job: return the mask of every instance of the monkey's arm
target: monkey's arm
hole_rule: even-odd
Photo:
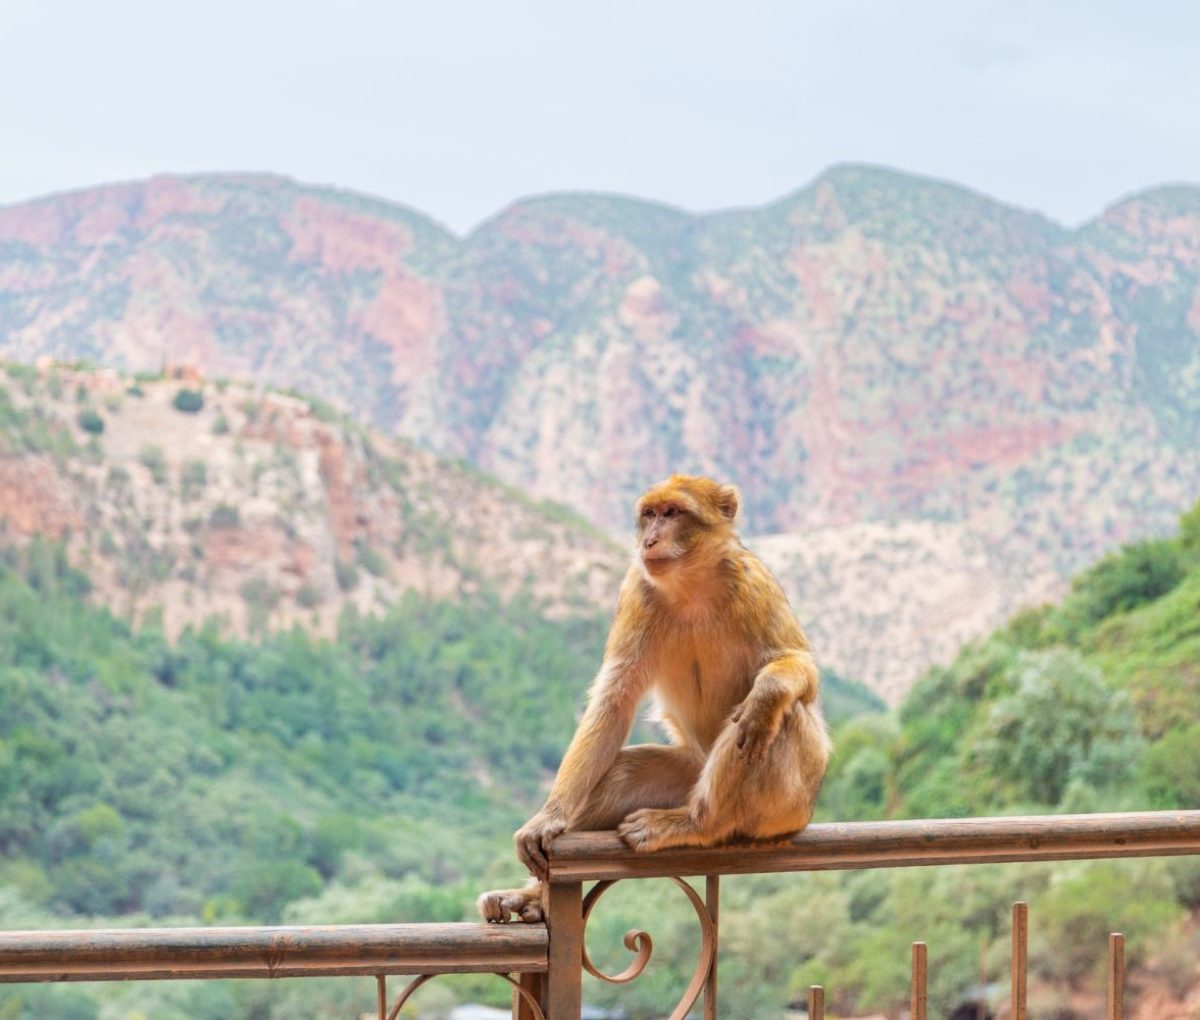
[[[816,699],[819,689],[819,670],[811,653],[805,646],[781,652],[759,669],[749,693],[731,718],[738,727],[737,747],[750,760],[761,759],[777,736],[785,714],[798,702],[808,704]]]
[[[593,683],[587,707],[564,757],[545,805],[513,836],[519,858],[535,875],[544,876],[548,866],[546,850],[555,837],[563,832],[572,814],[586,799],[614,762],[631,728],[638,704],[646,689],[646,675],[639,658],[638,612],[623,599],[606,648],[605,659]]]

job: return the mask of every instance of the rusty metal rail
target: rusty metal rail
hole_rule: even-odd
[[[395,1020],[410,995],[436,974],[467,972],[495,973],[513,985],[513,1016],[522,1020],[578,1020],[582,1006],[582,972],[623,983],[636,978],[650,961],[652,942],[647,932],[629,932],[625,942],[637,957],[620,975],[606,975],[593,966],[584,948],[585,925],[600,896],[615,880],[672,877],[698,916],[702,946],[694,976],[671,1018],[680,1020],[700,1001],[705,1020],[716,1020],[719,875],[728,874],[1200,854],[1200,810],[1082,815],[902,821],[813,825],[797,836],[774,842],[635,854],[610,833],[565,833],[551,849],[547,925],[416,924],[273,928],[191,928],[0,932],[0,982],[78,981],[367,975],[376,978],[379,1020]],[[1013,1016],[1020,1020],[1024,1010],[1027,905],[1014,906]],[[1124,991],[1124,944],[1118,933],[1111,942],[1109,1017],[1121,1017]],[[914,947],[912,1000],[914,1017],[925,1012],[926,950],[920,943]],[[387,975],[418,975],[389,1009]],[[678,876],[708,876],[704,899]],[[815,987],[809,998],[818,1014],[823,1011],[824,991]],[[583,883],[599,882],[584,899]]]
[[[817,824],[792,837],[772,842],[734,844],[707,849],[681,848],[646,854],[633,854],[610,832],[567,833],[557,839],[550,853],[550,963],[543,1000],[546,1017],[576,1019],[581,1009],[580,961],[589,966],[582,942],[596,892],[583,899],[582,883],[596,880],[602,890],[621,878],[668,878],[683,886],[679,876],[708,876],[707,917],[693,890],[690,898],[700,917],[702,942],[696,976],[670,1016],[672,1020],[683,1020],[697,1001],[703,1001],[704,1020],[715,1019],[718,875],[738,874],[1200,854],[1200,811],[1178,811]],[[1024,1019],[1024,950],[1026,905],[1014,910],[1014,947],[1019,943],[1020,961],[1014,963],[1014,1000],[1022,1007],[1013,1020]],[[646,932],[630,932],[625,944],[639,955],[619,979],[630,981],[649,964],[651,939]],[[926,949],[914,950],[913,1011],[915,1017],[925,1012]],[[812,990],[809,1015],[823,1015],[823,989]],[[1114,978],[1110,983],[1110,1008],[1116,1011],[1123,984]],[[611,978],[587,968],[603,981]]]
[[[496,973],[545,972],[547,964],[547,934],[543,925],[497,926],[464,923],[285,927],[245,927],[23,931],[0,932],[0,983],[63,981],[159,980],[206,978],[263,978],[368,975],[405,975],[473,972]]]
[[[706,849],[671,849],[648,854],[632,854],[613,832],[566,833],[555,842],[550,855],[550,878],[553,883],[612,879],[902,867],[978,863],[1050,861],[1118,857],[1200,854],[1200,811],[1095,814],[813,824],[794,837],[774,842],[736,844]]]

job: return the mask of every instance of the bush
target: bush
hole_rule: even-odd
[[[159,484],[163,484],[167,478],[167,467],[165,454],[161,446],[154,445],[147,445],[142,447],[139,456],[140,462],[149,470],[154,481]]]
[[[80,410],[77,416],[77,421],[80,427],[85,431],[94,435],[98,435],[104,432],[105,424],[104,420],[98,412],[91,407]]]
[[[1058,805],[1072,780],[1080,780],[1097,789],[1112,788],[1130,778],[1143,749],[1127,691],[1110,689],[1097,669],[1071,650],[1021,653],[1014,667],[1015,691],[993,702],[978,734],[971,737],[966,757],[982,767],[996,784],[999,804],[1032,803]]]
[[[384,577],[387,572],[387,564],[379,553],[364,540],[359,540],[356,544],[357,563],[371,574],[377,577]]]
[[[314,608],[321,603],[321,597],[320,593],[316,587],[310,583],[305,583],[296,591],[295,598],[296,602],[302,607],[308,609]]]
[[[1159,598],[1174,589],[1184,578],[1186,571],[1175,542],[1162,539],[1142,542],[1109,555],[1077,579],[1073,586],[1073,593],[1063,608],[1069,631],[1090,626],[1118,612],[1127,611]]]
[[[339,559],[335,563],[335,575],[339,589],[344,592],[349,592],[355,589],[359,582],[359,574],[355,564]]]
[[[1200,722],[1186,729],[1170,731],[1150,747],[1145,757],[1142,770],[1144,787],[1153,806],[1160,809],[1186,808],[1200,803],[1200,756],[1195,752],[1200,745]]]
[[[209,526],[215,529],[228,529],[240,526],[240,514],[237,507],[226,504],[220,504],[212,510],[209,519]]]
[[[183,500],[191,500],[202,492],[207,482],[207,472],[205,463],[200,460],[189,460],[184,464],[181,474],[182,494]]]
[[[204,396],[200,390],[182,389],[176,393],[172,403],[176,410],[187,413],[197,413],[204,407]]]
[[[1073,987],[1103,967],[1108,932],[1123,931],[1126,936],[1126,960],[1132,967],[1141,961],[1152,938],[1180,919],[1182,912],[1174,901],[1172,883],[1164,862],[1090,861],[1064,870],[1038,902],[1038,923],[1033,932],[1030,963],[1046,977],[1065,981]]]

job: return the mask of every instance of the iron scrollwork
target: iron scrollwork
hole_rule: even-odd
[[[701,944],[698,962],[688,987],[670,1015],[670,1020],[683,1020],[701,996],[715,961],[716,947],[716,923],[707,906],[692,886],[677,877],[672,877],[672,881],[685,893],[699,920],[701,931]],[[588,953],[585,939],[582,948],[582,961],[584,969],[595,978],[609,983],[622,984],[633,981],[643,973],[653,953],[653,942],[646,930],[632,929],[625,934],[623,941],[626,948],[636,954],[635,959],[620,973],[612,975],[600,971],[593,963]],[[619,879],[598,882],[584,898],[582,913],[585,932],[589,917],[596,903]]]

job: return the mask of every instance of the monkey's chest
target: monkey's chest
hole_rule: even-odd
[[[690,743],[706,749],[711,745],[735,706],[745,698],[753,680],[753,668],[746,655],[735,644],[706,641],[691,642],[680,641],[667,648],[659,664],[655,693],[660,713],[665,721]]]

